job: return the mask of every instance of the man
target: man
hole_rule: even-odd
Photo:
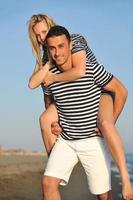
[[[45,173],[44,172],[43,182],[44,200],[60,200],[61,198],[58,188],[60,184],[67,184],[72,170],[76,163],[80,160],[85,170],[90,190],[93,194],[97,195],[98,199],[103,200],[110,200],[112,199],[110,191],[111,190],[110,177],[110,159],[106,148],[103,139],[96,134],[94,130],[96,127],[97,115],[101,91],[103,87],[107,90],[115,93],[117,85],[117,80],[100,65],[91,65],[87,62],[86,67],[86,75],[80,79],[75,81],[59,83],[59,81],[48,86],[47,95],[53,95],[54,97],[61,125],[63,130],[54,147],[49,158]],[[72,67],[71,52],[70,37],[68,32],[64,27],[56,26],[51,28],[46,38],[49,52],[56,65],[50,69],[55,73],[61,73],[61,71],[67,71]]]

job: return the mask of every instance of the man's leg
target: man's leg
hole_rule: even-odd
[[[44,200],[61,200],[60,194],[59,191],[59,184],[61,180],[60,179],[48,176],[44,176],[42,180],[42,188],[44,196],[43,195]]]
[[[74,167],[77,164],[78,160],[77,155],[74,149],[66,142],[61,138],[59,137],[53,148],[49,157],[48,161],[44,174],[44,176],[42,180],[42,184],[44,196],[45,200],[60,200],[60,196],[58,188],[60,182],[61,185],[65,185],[68,183],[69,179],[69,178]],[[55,194],[55,197],[53,197],[53,194]]]
[[[77,153],[80,160],[85,170],[87,176],[88,184],[89,188],[91,193],[95,195],[101,200],[112,200],[111,193],[112,192],[108,192],[111,190],[111,185],[110,166],[110,156],[106,148],[106,147],[105,143],[103,139],[98,137],[93,137],[95,138],[89,138],[80,142],[80,144],[78,144],[78,148]]]
[[[110,190],[109,192],[103,194],[97,195],[98,200],[113,200],[112,194]]]

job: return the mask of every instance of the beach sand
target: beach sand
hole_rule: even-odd
[[[22,155],[24,156],[1,156],[0,159],[0,200],[42,200],[41,182],[41,178],[47,161],[47,156],[27,156]],[[89,193],[87,186],[86,177],[84,172],[83,169],[79,163],[74,169],[72,174],[68,185],[60,188],[61,192],[62,200],[96,200],[96,197],[95,197]],[[117,196],[120,192],[120,187],[118,178],[114,176],[114,173],[112,176],[112,184],[113,190],[114,200],[119,200],[121,199]],[[102,179],[101,177],[101,181],[102,183]]]

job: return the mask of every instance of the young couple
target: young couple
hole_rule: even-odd
[[[29,21],[29,36],[34,54],[36,58],[36,67],[29,81],[29,87],[33,89],[41,85],[44,89],[46,110],[40,117],[40,123],[44,144],[49,157],[46,169],[42,181],[44,197],[45,200],[60,200],[59,184],[67,184],[72,170],[76,163],[80,160],[86,172],[89,188],[92,193],[96,195],[99,200],[111,200],[110,165],[110,158],[105,143],[105,141],[119,169],[122,183],[122,193],[123,199],[129,200],[133,198],[133,192],[132,187],[128,173],[123,147],[119,134],[114,126],[124,106],[127,96],[127,91],[120,81],[110,73],[106,71],[104,67],[98,63],[95,57],[83,36],[79,34],[70,34],[63,26],[57,26],[53,19],[46,15],[38,14],[31,17]],[[62,134],[58,135],[59,131]]]

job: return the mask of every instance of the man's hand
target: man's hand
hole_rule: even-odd
[[[59,136],[62,131],[62,129],[59,125],[58,122],[53,122],[51,126],[51,130],[52,134],[57,135],[55,136]]]
[[[103,137],[102,133],[101,132],[98,128],[95,128],[95,131],[97,135]]]
[[[49,71],[48,71],[46,76],[44,80],[44,81],[47,86],[55,82],[55,77],[54,79],[55,75],[55,74]]]

